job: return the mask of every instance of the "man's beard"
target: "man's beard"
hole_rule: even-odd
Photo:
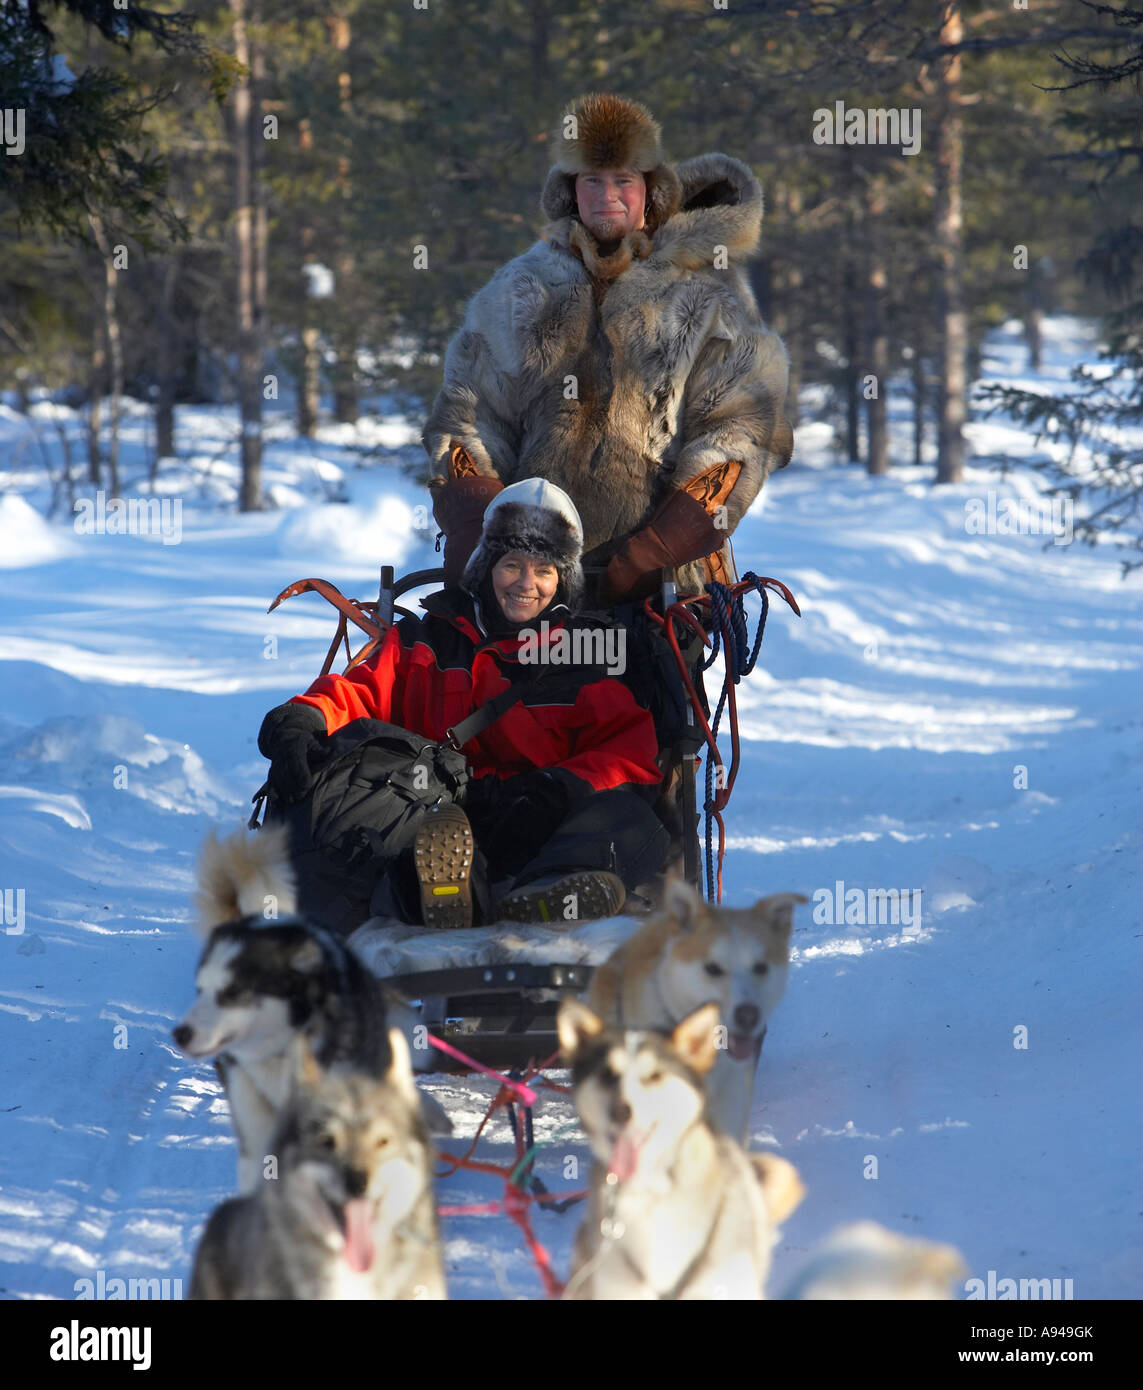
[[[626,233],[623,216],[619,214],[614,215],[599,215],[592,219],[589,228],[598,241],[619,241]]]

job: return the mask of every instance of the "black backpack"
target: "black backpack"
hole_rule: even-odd
[[[265,803],[264,825],[283,824],[287,827],[299,892],[298,911],[336,934],[347,935],[368,918],[373,889],[388,863],[411,843],[426,809],[460,800],[469,775],[463,753],[447,744],[439,744],[384,721],[359,717],[327,738],[327,754],[307,795],[289,805],[282,804],[267,783],[254,798]],[[257,826],[258,808],[249,824]]]

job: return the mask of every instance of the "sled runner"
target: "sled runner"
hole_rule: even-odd
[[[789,590],[777,580],[749,575],[735,585],[708,584],[706,594],[678,597],[671,582],[663,582],[657,599],[616,606],[609,615],[627,631],[628,670],[623,674],[637,701],[654,716],[664,774],[658,813],[672,837],[671,866],[711,900],[720,899],[725,837],[723,813],[733,789],[740,758],[735,688],[756,664],[766,623],[769,593],[776,593],[798,614],[798,606]],[[586,990],[593,971],[630,932],[630,923],[615,918],[611,924],[569,922],[566,932],[556,923],[444,932],[411,926],[363,954],[368,964],[415,1004],[435,1045],[428,1071],[468,1071],[472,1060],[492,1068],[520,1067],[558,1054],[555,1015],[562,997]],[[272,602],[269,612],[297,593],[317,592],[338,610],[338,624],[320,673],[328,674],[343,647],[348,672],[376,653],[390,624],[413,613],[398,602],[413,592],[443,583],[443,569],[418,570],[397,579],[392,566],[382,566],[378,600],[364,602],[348,598],[329,582],[311,577],[289,585]],[[706,748],[704,873],[696,774],[700,750]],[[725,669],[713,716],[703,676],[721,654]],[[743,599],[752,592],[761,596],[762,608],[754,641],[750,643]],[[730,725],[732,757],[725,765],[716,738],[724,711]],[[268,792],[268,783],[255,796],[254,828]],[[350,624],[366,637],[357,652],[350,645]],[[474,736],[470,729],[454,747]]]

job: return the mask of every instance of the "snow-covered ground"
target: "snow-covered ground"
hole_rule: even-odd
[[[783,578],[803,604],[800,621],[775,604],[758,672],[740,694],[745,758],[731,810],[725,898],[737,904],[783,889],[817,896],[817,908],[800,909],[789,990],[767,1037],[753,1117],[754,1144],[773,1146],[801,1169],[809,1195],[785,1227],[770,1285],[776,1293],[836,1224],[865,1218],[960,1247],[974,1277],[1070,1279],[1076,1299],[1143,1295],[1139,1210],[1139,988],[1143,621],[1137,577],[1123,582],[1113,554],[1044,546],[1038,535],[969,533],[965,504],[1036,498],[1036,480],[969,467],[964,484],[934,491],[928,471],[901,467],[880,481],[837,463],[809,405],[795,464],[773,479],[735,537],[739,566]],[[434,563],[421,490],[398,467],[416,452],[416,424],[394,418],[370,428],[394,461],[358,469],[344,428],[308,443],[277,418],[265,473],[279,510],[234,514],[233,411],[201,408],[179,411],[182,463],[160,470],[167,538],[80,532],[66,516],[47,523],[40,446],[54,456],[57,407],[36,407],[37,446],[22,415],[0,406],[0,657],[0,878],[4,910],[0,946],[0,1298],[73,1297],[78,1279],[168,1277],[185,1281],[205,1215],[232,1190],[235,1150],[213,1069],[182,1057],[168,1035],[190,1001],[197,946],[188,928],[194,856],[211,824],[237,825],[265,771],[254,741],[264,711],[308,685],[331,636],[330,609],[310,596],[266,616],[269,598],[292,579],[320,574],[360,597],[373,596],[379,562],[406,569]],[[450,1293],[461,1298],[542,1297],[541,1281],[508,1220],[470,1216],[444,1221]],[[538,1173],[551,1190],[583,1185],[588,1155],[568,1104],[547,1094],[537,1115]],[[838,890],[915,890],[921,917],[911,925],[832,921]],[[431,1078],[463,1141],[482,1116],[492,1083]],[[1052,320],[1045,377],[1095,350],[1088,325]],[[564,1273],[580,1209],[536,1216],[536,1232]],[[1029,438],[1000,420],[970,427],[980,452],[1028,453]],[[123,495],[142,494],[143,412],[127,420]],[[1024,352],[1009,329],[993,340],[987,375],[1019,378]],[[441,1201],[456,1204],[499,1196],[493,1179],[461,1175],[441,1184]],[[497,1120],[480,1152],[495,1162],[510,1157],[507,1128]],[[910,456],[908,417],[894,414],[894,457]],[[350,504],[322,501],[343,477]]]

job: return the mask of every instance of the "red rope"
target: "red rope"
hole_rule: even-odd
[[[555,1274],[550,1257],[546,1249],[536,1238],[532,1230],[529,1214],[531,1195],[510,1183],[506,1188],[505,1202],[507,1213],[519,1229],[540,1272],[549,1299],[560,1299],[564,1290],[564,1285]]]
[[[489,1202],[462,1204],[442,1204],[437,1207],[439,1216],[488,1215],[505,1214],[505,1203],[499,1200]],[[567,1193],[523,1194],[538,1205],[556,1202],[572,1202],[582,1200],[589,1196],[590,1189],[583,1189]]]
[[[443,1204],[438,1206],[438,1213],[441,1217],[468,1215],[507,1215],[519,1229],[538,1269],[548,1298],[561,1298],[564,1286],[554,1271],[549,1253],[533,1232],[529,1212],[530,1204],[578,1199],[587,1195],[585,1191],[571,1193],[535,1194],[528,1192],[511,1178],[523,1156],[518,1129],[517,1134],[517,1159],[511,1168],[475,1160],[466,1155],[453,1160],[454,1165],[445,1176],[449,1176],[460,1168],[502,1177],[505,1184],[504,1198],[500,1201],[466,1204]],[[495,1102],[479,1126],[482,1131],[495,1106]]]
[[[535,1104],[536,1094],[526,1085],[510,1078],[484,1065],[435,1035],[428,1033],[428,1041],[439,1050],[463,1062],[471,1069],[499,1081],[503,1087],[507,1087],[516,1093],[521,1103],[529,1107]]]
[[[549,1253],[536,1237],[531,1225],[530,1208],[532,1203],[578,1200],[587,1192],[540,1194],[530,1193],[513,1178],[526,1156],[523,1125],[518,1123],[514,1127],[515,1160],[510,1168],[472,1158],[486,1126],[497,1109],[516,1102],[530,1110],[538,1096],[526,1083],[536,1077],[545,1088],[565,1093],[568,1089],[541,1076],[541,1071],[559,1059],[558,1051],[538,1066],[529,1060],[522,1082],[493,1071],[446,1044],[442,1049],[483,1073],[498,1079],[501,1084],[493,1097],[470,1145],[462,1156],[447,1156],[448,1167],[437,1173],[438,1179],[452,1176],[461,1169],[500,1177],[505,1183],[502,1200],[478,1203],[437,1205],[440,1217],[471,1215],[507,1215],[518,1228],[541,1276],[547,1297],[557,1299],[562,1296],[564,1285],[554,1271]],[[441,1040],[430,1033],[430,1042],[442,1048]]]
[[[448,1156],[448,1160],[453,1166],[437,1174],[438,1179],[449,1177],[461,1168],[473,1168],[479,1171],[490,1171],[503,1174],[503,1170],[493,1165],[480,1165],[470,1159],[475,1150],[486,1126],[496,1109],[507,1103],[511,1094],[505,1087],[501,1087],[491,1102],[485,1115],[482,1119],[472,1142],[469,1147],[462,1156]]]

